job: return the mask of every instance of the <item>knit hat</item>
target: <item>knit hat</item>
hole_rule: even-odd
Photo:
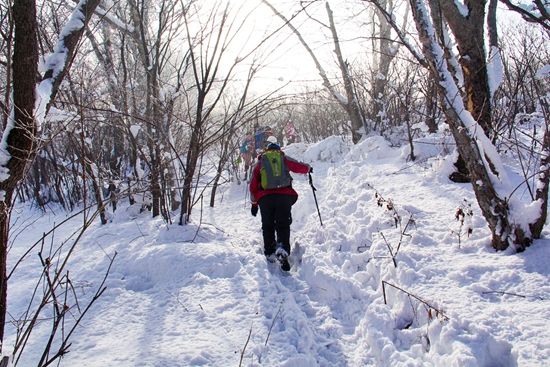
[[[270,136],[266,139],[267,145],[267,149],[280,149],[280,147],[277,142],[277,138],[274,136]]]

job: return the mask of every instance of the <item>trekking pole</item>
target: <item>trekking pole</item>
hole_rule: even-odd
[[[316,193],[315,193],[317,189],[315,188],[313,184],[312,177],[311,173],[309,173],[309,182],[312,189],[313,194],[319,218],[321,226],[323,227],[323,225],[320,212],[316,195]]]

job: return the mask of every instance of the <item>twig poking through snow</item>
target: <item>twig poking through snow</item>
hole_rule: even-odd
[[[267,346],[270,335],[278,316],[282,308],[283,304],[282,300],[279,308],[276,314],[273,319],[272,323],[269,329],[267,337],[264,345]]]
[[[239,367],[243,366],[242,365],[243,360],[246,349],[251,337],[252,329],[252,325],[251,325],[249,333],[245,344],[241,353]]]

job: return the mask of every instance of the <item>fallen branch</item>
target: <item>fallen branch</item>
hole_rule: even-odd
[[[440,315],[444,318],[445,322],[449,320],[449,317],[444,314],[441,310],[424,300],[417,296],[395,285],[390,283],[383,280],[382,281],[382,287],[384,300],[384,304],[386,304],[387,306],[386,285],[387,285],[392,287],[404,293],[422,303],[428,307],[428,313],[430,318],[432,317],[431,310],[434,310],[436,313],[436,317]]]
[[[534,298],[540,300],[544,300],[546,299],[540,296],[524,295],[510,292],[493,290],[491,291],[485,291],[480,294],[486,295],[484,294],[494,294],[507,295],[514,296],[522,298]]]

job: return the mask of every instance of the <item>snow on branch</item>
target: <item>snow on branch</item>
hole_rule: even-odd
[[[100,0],[80,0],[61,32],[57,44],[55,45],[53,53],[48,56],[45,63],[45,70],[43,78],[37,89],[37,99],[35,108],[36,112],[35,116],[39,127],[43,121],[46,115],[52,101],[54,100],[61,82],[73,59],[75,51],[85,28],[89,21],[94,11],[99,4]]]
[[[131,24],[127,23],[114,14],[115,4],[112,0],[102,0],[95,10],[94,9],[95,14],[101,18],[101,20],[105,22],[114,28],[129,35],[135,39],[139,39],[139,33],[135,27]],[[79,0],[73,0],[74,3],[78,3]]]
[[[103,20],[114,26],[118,29],[126,32],[129,34],[135,34],[135,28],[131,25],[126,23],[112,13],[110,10],[115,4],[111,4],[107,7],[103,8],[102,6],[98,6],[95,11],[96,14],[102,17]]]
[[[459,13],[465,18],[467,18],[469,14],[469,10],[463,0],[454,0],[455,5]]]
[[[395,20],[395,17],[386,10],[378,1],[374,0],[369,0],[380,12],[386,19],[387,21],[392,27],[403,44],[411,53],[414,57],[422,66],[426,66],[426,61],[421,51],[416,49],[416,48],[413,44],[413,42],[404,31],[400,29]]]
[[[501,55],[499,48],[493,46],[490,48],[488,61],[487,66],[487,70],[491,95],[492,97],[502,83],[504,79],[504,67]]]

